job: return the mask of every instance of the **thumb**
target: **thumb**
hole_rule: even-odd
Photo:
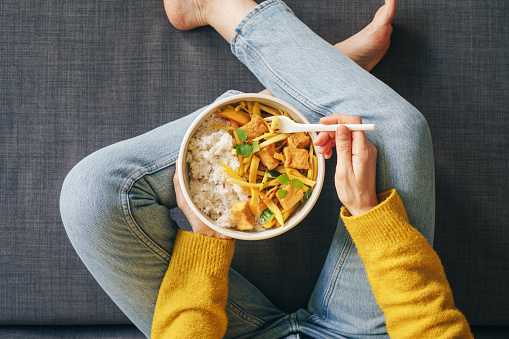
[[[345,126],[339,126],[336,131],[335,137],[336,141],[337,163],[337,168],[342,168],[346,169],[351,167],[352,159],[352,142],[351,131]]]

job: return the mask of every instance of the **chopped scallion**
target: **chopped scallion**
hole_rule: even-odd
[[[274,214],[269,208],[267,208],[263,210],[260,216],[260,218],[265,224],[268,220],[269,222],[270,217]]]

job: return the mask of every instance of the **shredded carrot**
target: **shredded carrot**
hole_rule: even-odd
[[[266,198],[272,199],[272,198],[277,190],[277,189],[279,186],[279,184],[278,184],[268,191],[266,193],[259,201],[258,204],[259,206],[264,200],[268,199]],[[270,198],[269,196],[270,194]]]
[[[279,151],[287,142],[287,139],[286,139],[280,144],[282,145],[277,146],[276,149],[279,153]]]
[[[277,190],[273,189],[271,194],[269,198],[269,200],[273,200],[272,199],[274,196]]]

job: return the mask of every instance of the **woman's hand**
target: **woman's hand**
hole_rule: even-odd
[[[176,195],[178,208],[180,208],[188,220],[192,228],[194,233],[217,238],[222,239],[228,240],[232,239],[214,230],[201,221],[192,210],[186,200],[183,194],[180,184],[178,174],[178,162],[176,166],[175,174],[173,178],[174,187]]]
[[[335,177],[335,184],[337,193],[340,200],[353,216],[361,214],[370,210],[378,204],[375,188],[377,150],[367,139],[364,131],[350,131],[346,126],[341,126],[334,132],[321,132],[315,140],[314,144],[319,147],[318,152],[325,155],[326,159],[330,158],[332,154],[332,149],[335,145],[337,154],[337,163]],[[335,114],[321,119],[320,122],[324,124],[358,124],[362,123],[360,118],[341,114]]]

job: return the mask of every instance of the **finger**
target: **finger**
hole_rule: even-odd
[[[352,151],[353,155],[359,155],[368,151],[370,143],[366,136],[366,135],[365,131],[353,131],[351,132],[352,138]]]
[[[332,138],[335,138],[334,134],[336,133],[332,132],[320,132],[313,142],[313,144],[317,146],[321,146],[325,145],[326,142]]]
[[[323,145],[318,147],[318,153],[322,154],[326,154],[332,151],[332,149],[335,143],[334,139],[330,139]]]
[[[333,151],[331,148],[325,155],[325,157],[326,159],[330,159],[332,155]]]
[[[175,166],[175,171],[173,179],[173,181],[175,192],[177,191],[177,187],[180,188],[179,180],[178,175],[178,161],[177,159]]]
[[[360,117],[342,114],[336,114],[328,116],[327,116],[320,119],[321,124],[356,124],[361,123],[361,121]]]
[[[177,159],[175,173],[173,178],[174,188],[175,193],[178,207],[185,213],[186,213],[189,208],[189,206],[184,196],[180,183],[180,181],[178,173],[178,161]]]
[[[336,132],[336,141],[337,163],[337,170],[343,173],[349,171],[352,167],[352,142],[351,131],[347,127],[343,126],[339,126]]]
[[[181,193],[180,180],[179,181],[178,170],[178,158],[175,165],[175,171],[173,179],[174,187],[174,189],[178,196],[178,193]]]

